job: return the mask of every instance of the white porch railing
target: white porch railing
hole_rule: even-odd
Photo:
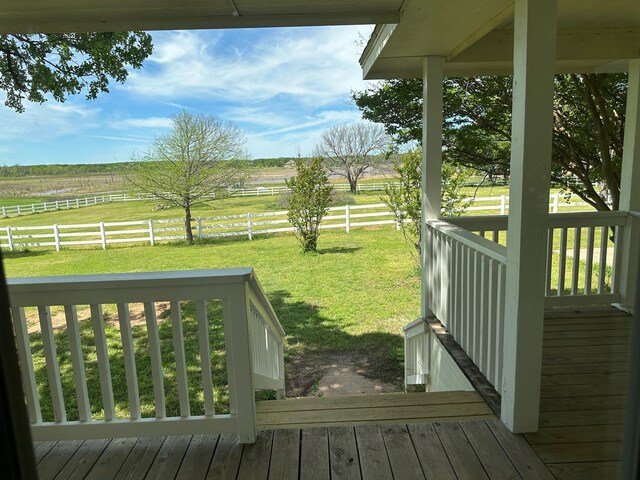
[[[430,311],[441,321],[482,372],[499,391],[502,384],[504,315],[504,302],[506,263],[506,247],[481,237],[443,220],[432,220],[427,222],[427,233],[430,247],[427,277],[428,285],[426,301]]]
[[[409,385],[427,385],[429,381],[429,360],[430,356],[429,349],[429,340],[428,327],[427,323],[420,318],[403,327],[404,335],[404,348],[405,388]]]
[[[448,330],[491,383],[500,391],[502,380],[506,266],[507,216],[473,216],[428,221],[426,233],[428,237],[427,307]],[[586,212],[550,214],[547,244],[546,305],[550,306],[580,304],[608,304],[620,302],[622,287],[620,277],[624,230],[628,226],[629,212]],[[416,359],[418,348],[409,334],[415,330],[411,323],[404,333],[409,357],[406,357],[407,383],[412,383],[408,377],[416,373],[428,375],[428,368],[418,366],[428,363],[428,358]]]
[[[547,249],[546,302],[547,306],[571,305],[578,301],[582,304],[610,304],[620,301],[620,251],[622,247],[623,232],[629,216],[628,212],[612,211],[610,212],[579,212],[551,214],[549,218],[549,228],[547,240]],[[507,245],[507,216],[485,216],[483,217],[459,217],[447,219],[458,226],[503,245]]]
[[[283,347],[284,332],[252,269],[236,269],[51,277],[17,278],[8,280],[11,307],[32,434],[35,440],[84,439],[91,438],[231,432],[237,433],[241,443],[254,442],[256,434],[254,390],[262,389],[284,390]],[[126,384],[126,400],[117,405],[114,396],[113,377],[102,306],[115,310],[122,351]],[[223,327],[225,357],[229,400],[228,413],[218,413],[214,397],[216,385],[212,379],[210,330]],[[89,305],[91,322],[91,353],[96,353],[101,399],[100,405],[92,404],[87,386],[87,340],[80,337],[87,334],[78,321],[78,306]],[[155,416],[151,418],[141,413],[141,396],[140,383],[136,360],[141,354],[150,362]],[[131,304],[143,304],[148,352],[141,352],[132,335]],[[171,348],[161,342],[156,312],[158,302],[167,302],[170,308]],[[36,307],[45,366],[34,364],[33,339],[27,319],[34,309],[29,307]],[[45,368],[50,395],[45,401],[53,406],[53,421],[43,418],[41,403],[46,388],[36,382],[36,368]],[[168,415],[165,379],[174,373],[180,414]],[[183,314],[188,304],[197,326],[190,339],[183,334]],[[214,301],[222,303],[223,318],[217,326],[208,309]],[[65,401],[63,383],[68,393],[69,377],[62,379],[73,374],[75,396],[71,402]],[[204,414],[192,415],[193,398],[202,399]],[[64,318],[64,324],[52,324],[52,309]],[[78,421],[67,420],[68,410],[77,408]],[[192,347],[190,364],[184,359],[187,341]],[[65,364],[65,372],[61,373],[61,356],[71,358]],[[68,351],[56,351],[64,338]],[[199,373],[197,382],[192,381],[194,369]],[[167,355],[175,359],[175,366],[166,360]]]

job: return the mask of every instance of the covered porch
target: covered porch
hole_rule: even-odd
[[[530,0],[440,3],[409,1],[356,2],[348,13],[341,2],[326,2],[327,12],[300,10],[299,2],[280,2],[273,14],[240,2],[188,9],[153,9],[134,4],[116,8],[107,1],[95,12],[32,3],[1,24],[3,31],[55,31],[120,28],[186,28],[296,25],[380,21],[361,59],[367,78],[421,76],[424,80],[422,314],[406,331],[405,373],[408,383],[433,384],[439,377],[433,357],[432,337],[447,347],[444,335],[461,349],[454,360],[473,365],[499,398],[499,422],[481,401],[475,401],[479,418],[461,419],[453,415],[428,415],[425,404],[418,404],[418,418],[369,418],[355,423],[347,404],[330,409],[347,411],[346,421],[329,421],[327,413],[316,414],[313,430],[306,421],[283,430],[261,429],[261,403],[254,401],[256,390],[284,390],[283,329],[252,270],[20,280],[9,284],[27,410],[41,478],[81,478],[104,475],[110,478],[172,478],[189,474],[189,478],[375,478],[429,478],[438,467],[436,478],[522,477],[529,478],[608,478],[618,471],[630,322],[622,313],[570,315],[544,312],[548,308],[615,304],[631,312],[640,246],[640,52],[637,46],[640,17],[635,1],[618,2],[615,8],[598,3],[539,1]],[[624,71],[629,70],[629,81],[620,212],[549,215],[550,119],[554,71]],[[514,71],[513,138],[511,168],[511,207],[508,217],[440,219],[442,135],[442,78],[448,74],[498,74]],[[181,302],[191,301],[199,333],[201,359],[208,359],[209,301],[222,304],[228,375],[228,411],[219,412],[211,382],[211,364],[201,360],[203,414],[192,415],[181,322]],[[131,302],[145,305],[155,410],[153,417],[142,416],[128,314]],[[91,418],[74,308],[90,304],[104,418]],[[126,417],[115,410],[101,308],[108,304],[117,307],[127,384]],[[64,305],[75,384],[78,420],[68,421],[53,338],[50,307]],[[165,410],[165,391],[154,303],[170,301],[179,414],[170,417]],[[37,306],[54,420],[42,420],[23,308]],[[591,371],[583,371],[585,359],[600,358]],[[430,324],[437,321],[445,331],[435,331]],[[616,364],[600,372],[601,364]],[[398,412],[397,404],[383,410]]]

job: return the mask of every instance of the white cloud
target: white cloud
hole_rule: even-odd
[[[67,135],[79,134],[98,125],[100,109],[73,103],[69,101],[61,104],[50,101],[42,104],[26,103],[24,113],[17,113],[7,108],[0,108],[0,124],[4,125],[0,132],[0,141],[14,141],[27,138],[30,142],[42,142]]]
[[[294,96],[297,101],[304,104],[322,105],[331,103],[345,97],[351,89],[362,88],[361,71],[357,61],[359,50],[357,44],[359,35],[357,27],[324,27],[313,29],[288,29],[270,30],[268,34],[256,35],[256,41],[228,46],[224,41],[225,32],[174,32],[154,37],[157,52],[151,57],[152,68],[131,72],[130,78],[124,87],[139,95],[176,99],[194,97],[204,97],[233,100],[247,103],[264,101],[282,95]]]
[[[113,128],[171,128],[173,124],[171,118],[167,117],[149,117],[145,118],[131,118],[117,121],[112,123]]]

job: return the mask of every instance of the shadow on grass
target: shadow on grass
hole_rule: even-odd
[[[286,332],[285,364],[287,389],[307,383],[301,387],[305,391],[323,375],[322,365],[317,364],[325,361],[331,363],[333,356],[351,352],[367,357],[366,368],[361,369],[364,376],[386,382],[394,382],[402,375],[403,341],[401,336],[383,332],[374,332],[357,335],[347,334],[344,322],[326,317],[317,305],[294,299],[288,291],[280,290],[269,294],[269,299]],[[199,342],[195,302],[181,302],[182,321],[190,410],[191,415],[204,415],[204,407]],[[208,332],[216,413],[228,413],[229,405],[223,314],[221,302],[209,301],[207,305],[209,323]],[[105,329],[116,414],[117,418],[128,418],[129,406],[122,341],[117,319],[105,312]],[[154,417],[155,407],[149,344],[146,325],[132,326],[133,345],[142,417]],[[158,325],[167,416],[180,416],[171,318],[168,311],[159,316]],[[99,371],[94,336],[90,320],[81,320],[79,326],[86,376],[86,381],[92,417],[96,419],[104,417]],[[79,416],[70,350],[66,329],[55,329],[54,335],[67,420],[77,420]],[[30,340],[43,420],[53,422],[53,409],[41,336],[38,332],[30,334]],[[309,370],[305,355],[314,356],[315,368]]]
[[[2,257],[5,259],[10,259],[25,258],[46,255],[51,253],[51,250],[16,250],[12,251],[8,250],[2,250]]]
[[[352,254],[357,252],[358,251],[362,250],[362,247],[334,247],[330,248],[324,249],[319,249],[318,252],[320,254],[342,254],[340,253],[348,254],[346,253]]]

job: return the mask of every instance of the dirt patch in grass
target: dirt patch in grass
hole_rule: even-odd
[[[382,350],[372,352],[354,351],[340,351],[307,353],[290,356],[286,363],[287,370],[286,383],[286,396],[293,397],[326,396],[379,393],[401,391],[403,386],[402,377],[402,372],[395,363],[391,362],[385,355]]]
[[[145,325],[144,305],[140,303],[129,304],[130,321],[131,327]],[[52,326],[54,330],[62,330],[66,329],[66,322],[64,308],[60,306],[50,307]],[[25,313],[29,334],[40,331],[38,312],[37,308],[26,308]],[[116,326],[119,322],[115,305],[109,305],[103,308],[104,319],[106,323]],[[156,317],[158,321],[162,321],[167,317],[169,309],[169,302],[155,302]],[[92,318],[89,306],[81,306],[77,310],[77,315],[78,323]]]

